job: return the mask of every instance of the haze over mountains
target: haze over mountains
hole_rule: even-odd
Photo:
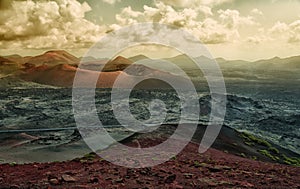
[[[87,75],[87,80],[82,83],[88,82],[88,74],[99,74],[99,70],[102,71],[99,79],[97,83],[97,87],[102,88],[108,88],[112,87],[115,80],[119,75],[123,75],[127,79],[120,85],[126,87],[127,83],[139,77],[151,77],[172,78],[179,82],[184,83],[185,79],[173,70],[168,68],[168,64],[164,64],[161,62],[154,61],[143,55],[127,58],[119,56],[112,60],[106,58],[98,59],[91,57],[78,58],[65,51],[59,50],[53,50],[37,56],[32,56],[22,57],[18,55],[0,56],[0,87],[19,86],[23,82],[40,84],[61,87],[71,87],[73,84],[73,80],[77,70]],[[267,60],[262,60],[254,62],[250,62],[239,60],[228,61],[220,58],[216,59],[221,68],[226,80],[256,80],[254,81],[276,80],[299,81],[300,63],[300,56],[282,59],[277,57]],[[190,78],[203,78],[203,74],[190,58],[185,55],[178,56],[164,59],[175,64],[185,71]],[[148,87],[167,87],[160,82],[151,80],[142,84]],[[214,60],[204,57],[195,57],[199,62],[208,63]],[[147,64],[134,63],[141,60],[145,61]],[[78,67],[81,61],[80,69]],[[125,69],[129,67],[130,65],[130,69]]]

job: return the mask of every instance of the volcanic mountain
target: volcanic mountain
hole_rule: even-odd
[[[65,64],[78,64],[80,60],[76,57],[72,55],[65,51],[61,50],[54,50],[52,51],[48,51],[41,55],[35,56],[28,59],[25,63],[28,63],[38,65],[46,64],[50,65]]]
[[[150,59],[150,58],[144,55],[141,54],[133,57],[127,58],[133,62],[136,62],[142,60]]]
[[[106,72],[115,71],[122,71],[132,64],[134,63],[132,61],[121,56],[119,56],[114,59],[110,61],[106,64],[102,70],[102,71]]]
[[[143,55],[127,58],[119,56],[111,60],[104,58],[85,57],[80,59],[62,50],[53,50],[37,56],[32,56],[22,57],[18,55],[13,55],[0,57],[0,76],[4,77],[11,74],[26,81],[30,81],[42,84],[66,87],[71,87],[77,68],[80,62],[80,69],[86,73],[93,73],[101,71],[103,76],[105,75],[112,83],[104,85],[110,87],[117,75],[121,74],[126,74],[133,79],[136,77],[154,77],[158,75],[163,75],[163,77],[173,77],[179,81],[183,81],[182,74],[161,61],[167,61],[175,64],[187,74],[191,78],[194,84],[199,82],[206,81],[202,72],[196,64],[186,55],[179,55],[175,57],[158,60],[153,60]],[[286,58],[275,58],[253,62],[238,60],[229,61],[222,59],[217,59],[226,81],[248,81],[261,82],[270,81],[274,82],[281,81],[295,81],[299,80],[300,63],[300,56]],[[202,56],[193,58],[202,64],[210,64],[214,60]],[[145,61],[145,64],[136,62],[141,60]],[[104,84],[106,81],[104,80],[100,83]],[[127,78],[128,83],[131,80]],[[198,82],[194,82],[195,78]]]
[[[0,75],[5,75],[13,73],[20,69],[20,65],[15,62],[12,61],[4,57],[1,57],[0,55]]]
[[[64,51],[49,51],[41,55],[31,58],[23,65],[23,69],[19,76],[20,78],[26,81],[42,84],[63,87],[72,87],[74,78],[77,71],[78,71],[79,75],[83,76],[79,84],[80,86],[85,87],[89,85],[89,78],[94,77],[98,78],[96,86],[99,88],[109,88],[113,87],[115,81],[120,75],[123,79],[119,81],[118,87],[125,88],[130,87],[130,84],[141,77],[145,80],[139,87],[144,88],[161,88],[170,87],[168,84],[151,78],[162,78],[169,79],[171,78],[179,84],[183,86],[186,81],[184,78],[170,74],[170,73],[151,68],[141,64],[134,64],[134,62],[124,57],[119,56],[111,60],[103,59],[91,59],[91,58],[83,60],[82,64],[78,67],[79,59],[71,55]]]

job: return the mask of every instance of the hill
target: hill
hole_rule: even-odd
[[[206,80],[202,72],[196,64],[188,56],[183,54],[175,57],[159,60],[151,59],[143,55],[138,55],[134,57],[127,58],[119,56],[111,60],[104,58],[85,57],[80,59],[63,50],[53,50],[37,56],[22,57],[18,55],[12,55],[0,57],[0,76],[3,77],[11,74],[19,78],[38,83],[63,87],[68,87],[72,86],[71,78],[74,78],[75,72],[74,68],[76,69],[81,61],[80,69],[88,71],[97,71],[107,72],[106,76],[113,75],[116,77],[115,73],[107,74],[113,72],[125,71],[130,76],[149,76],[153,73],[173,77],[181,77],[182,73],[166,64],[161,61],[167,61],[173,63],[183,70],[193,80],[194,84],[198,87],[197,83],[201,82],[201,85]],[[297,82],[300,78],[300,56],[286,58],[279,58],[277,57],[270,59],[251,62],[240,60],[226,60],[220,58],[216,59],[222,71],[227,83],[243,82],[286,83]],[[206,57],[201,56],[193,58],[203,64],[211,64],[213,60]],[[135,64],[136,61],[144,60],[142,64]],[[112,84],[108,84],[104,86],[112,86]],[[125,69],[131,66],[130,70]],[[42,78],[44,73],[46,78]],[[67,71],[70,67],[72,69]],[[98,86],[103,85],[103,83]]]
[[[85,76],[79,85],[83,87],[87,86],[89,82],[89,77],[93,76],[95,77],[99,77],[97,82],[96,87],[101,88],[112,88],[117,77],[122,76],[124,79],[119,83],[119,87],[124,88],[128,88],[130,83],[134,81],[140,77],[144,77],[145,81],[137,87],[142,88],[169,88],[170,86],[154,79],[150,79],[149,77],[167,78],[171,78],[184,88],[185,79],[181,77],[173,75],[169,73],[150,68],[146,66],[135,64],[129,59],[119,56],[105,64],[107,59],[91,60],[94,62],[88,62],[92,59],[90,57],[87,62],[83,62],[79,69],[73,64],[57,64],[61,60],[65,60],[66,63],[70,59],[64,59],[56,54],[63,54],[63,57],[69,57],[64,52],[50,51],[46,53],[30,60],[39,60],[43,59],[43,64],[36,64],[31,61],[22,65],[23,69],[17,76],[26,81],[47,85],[63,87],[72,87],[74,78],[77,71],[79,71],[81,75]],[[101,74],[98,70],[102,70]],[[130,69],[125,69],[129,67],[130,65]],[[71,63],[75,63],[72,60]],[[45,61],[49,59],[49,61]]]
[[[142,60],[149,59],[151,59],[144,55],[138,55],[133,57],[127,58],[133,62],[136,62]]]
[[[103,72],[118,71],[122,71],[132,64],[134,63],[132,61],[121,56],[119,56],[114,59],[106,63],[104,67],[102,69]]]
[[[246,159],[245,156],[251,156],[253,152],[249,149],[256,151],[260,149],[262,145],[255,145],[237,156],[232,154],[232,150],[236,152],[240,152],[240,146],[243,142],[244,138],[237,132],[225,127],[221,132],[214,146],[203,154],[198,154],[198,147],[199,137],[195,136],[194,141],[189,143],[184,150],[170,160],[157,166],[145,168],[134,169],[117,166],[99,157],[92,153],[73,160],[64,162],[42,163],[35,163],[20,165],[12,164],[4,164],[0,165],[1,170],[0,175],[0,187],[4,188],[15,187],[33,187],[88,188],[93,188],[97,187],[104,188],[131,188],[150,187],[155,186],[159,188],[267,188],[275,186],[281,188],[300,187],[300,183],[298,177],[299,167],[290,166],[258,161],[250,159]],[[136,134],[120,142],[128,146],[145,148],[153,146],[164,141],[166,136],[172,134],[173,125],[165,125],[160,130],[160,134],[157,132],[145,134]],[[22,134],[28,140],[40,140],[35,137]],[[152,154],[149,154],[149,161],[156,161],[158,157],[153,158]],[[119,161],[126,163],[126,161],[131,162],[131,160],[120,157]],[[176,141],[174,141],[174,145],[169,148],[176,148]],[[196,135],[203,131],[200,127]],[[57,150],[62,149],[64,145],[60,145]]]
[[[14,73],[20,70],[21,66],[17,63],[7,58],[0,56],[0,76],[3,75],[5,76],[6,75]]]
[[[50,65],[65,64],[78,64],[80,60],[80,59],[76,57],[65,51],[61,50],[51,50],[53,51],[48,51],[41,55],[35,56],[30,58],[25,62],[23,63],[28,63],[38,65],[46,64]]]

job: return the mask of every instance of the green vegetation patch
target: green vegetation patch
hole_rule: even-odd
[[[271,144],[265,140],[262,139],[254,136],[254,135],[247,133],[243,132],[239,135],[245,140],[245,144],[249,145],[250,146],[255,145],[252,143],[254,143],[267,147],[271,147]]]
[[[265,156],[275,161],[281,160],[280,159],[280,158],[276,156],[274,156],[267,150],[259,150],[260,153]]]
[[[292,157],[288,157],[284,154],[282,154],[282,156],[284,160],[285,163],[291,165],[300,166],[300,158]]]
[[[274,147],[269,147],[269,151],[275,154],[279,154],[279,150]]]
[[[279,162],[283,162],[286,164],[291,165],[300,166],[300,158],[292,157],[288,157],[284,154],[281,154],[279,150],[271,145],[270,143],[265,140],[264,140],[253,135],[248,133],[243,132],[239,135],[244,139],[244,143],[249,146],[254,146],[256,143],[267,148],[259,150],[258,151],[258,152],[266,157],[267,157],[274,161]],[[243,154],[239,154],[242,156],[243,158]],[[255,159],[257,159],[256,156]]]

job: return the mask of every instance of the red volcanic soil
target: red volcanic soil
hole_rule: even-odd
[[[208,150],[205,154],[198,154],[198,144],[194,143],[189,143],[183,151],[179,155],[164,163],[153,167],[147,168],[134,169],[117,166],[93,154],[80,159],[76,159],[68,162],[40,163],[27,164],[23,165],[6,164],[0,165],[0,188],[300,188],[300,180],[299,176],[300,168],[291,166],[260,162],[232,155],[213,149]],[[149,147],[158,142],[154,140],[147,140],[146,142]],[[130,146],[138,146],[140,141],[134,141],[126,144]]]
[[[38,83],[43,84],[62,87],[72,87],[77,68],[67,64],[58,64],[60,65],[52,66],[45,65],[35,66],[27,66],[24,73],[21,74],[21,78],[27,81],[30,81]],[[97,87],[102,88],[108,87],[112,87],[114,82],[117,77],[121,72],[117,71],[118,72],[107,72],[101,73],[93,71],[87,70],[82,70],[81,68],[80,72],[84,79],[80,82],[83,84],[79,85],[83,87],[87,86],[86,83],[89,83],[89,78],[92,76],[99,77],[97,84]]]
[[[105,72],[100,72],[91,70],[78,68],[69,64],[64,64],[50,65],[48,64],[36,65],[32,63],[27,63],[23,64],[23,69],[19,76],[23,80],[37,83],[42,84],[61,87],[72,87],[77,70],[78,70],[81,79],[79,84],[76,86],[81,87],[85,87],[90,86],[90,78],[98,78],[96,85],[97,88],[112,88],[117,78],[121,75],[123,77],[119,81],[118,87],[123,88],[128,88],[130,83],[136,79],[139,79],[134,76],[145,76],[150,75],[155,77],[166,78],[173,78],[174,81],[177,81],[177,84],[186,87],[185,79],[178,76],[173,75],[169,73],[156,70],[147,67],[142,65],[134,65],[131,69],[124,71],[123,70],[130,65],[131,61],[122,57],[118,57],[104,67]],[[140,88],[167,88],[168,86],[156,80],[149,79],[139,85]]]
[[[112,88],[116,79],[121,75],[123,77],[120,80],[118,87],[123,88],[131,88],[130,83],[131,82],[140,78],[136,77],[145,77],[146,81],[140,84],[137,88],[168,88],[171,86],[154,79],[146,79],[148,77],[168,78],[170,80],[174,80],[179,86],[186,87],[186,79],[169,73],[157,70],[141,65],[133,65],[130,69],[124,70],[134,63],[132,60],[119,56],[112,60],[87,58],[78,69],[78,66],[80,59],[64,51],[57,50],[55,51],[49,51],[44,53],[44,54],[32,57],[23,57],[16,55],[7,56],[8,58],[0,56],[0,74],[4,75],[13,74],[18,78],[25,81],[60,87],[72,87],[77,70],[81,73],[81,80],[78,87],[95,87],[90,85],[90,78],[98,77],[96,85],[97,88]],[[146,58],[142,56],[134,57],[132,59]],[[88,61],[92,59],[92,63]]]

